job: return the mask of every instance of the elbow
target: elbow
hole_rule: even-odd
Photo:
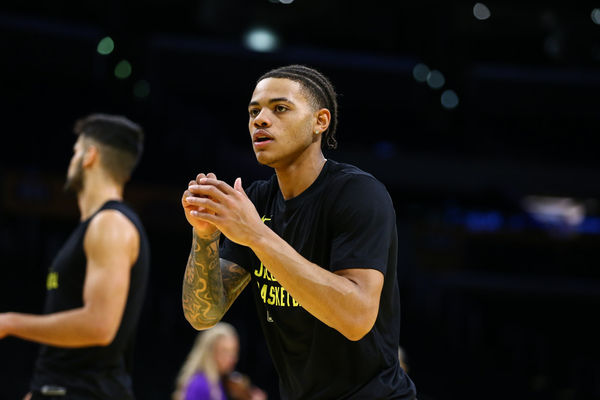
[[[226,312],[226,308],[223,302],[219,302],[209,303],[208,301],[201,299],[198,301],[195,299],[191,299],[186,295],[186,291],[184,288],[184,295],[182,301],[182,305],[184,317],[195,330],[205,330],[213,327],[220,321]]]
[[[375,323],[377,312],[372,315],[354,316],[356,317],[346,321],[343,327],[337,330],[346,338],[351,341],[358,341],[365,337],[372,329]]]
[[[345,338],[351,341],[355,342],[360,340],[366,336],[370,331],[372,327],[372,325],[366,329],[363,327],[350,327],[340,332]]]
[[[199,331],[208,329],[214,327],[219,320],[220,319],[209,320],[201,318],[196,315],[190,315],[189,313],[183,312],[186,319],[193,328]]]
[[[88,306],[85,310],[86,316],[83,320],[79,330],[80,334],[80,342],[79,346],[99,346],[103,347],[108,346],[112,343],[117,335],[121,321],[121,316],[113,314],[104,310],[100,310],[94,309]]]
[[[195,329],[199,331],[209,329],[215,326],[218,321],[212,322],[201,321],[195,320],[187,319],[191,326]]]
[[[98,346],[105,347],[110,345],[113,341],[114,340],[114,336],[112,337],[106,336],[97,339],[96,344]]]
[[[92,340],[94,345],[103,347],[108,346],[113,342],[115,338],[117,333],[117,329],[104,325],[103,327],[97,327],[95,328]]]

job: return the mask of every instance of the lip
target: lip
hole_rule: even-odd
[[[258,129],[253,133],[252,137],[253,145],[258,148],[263,147],[274,141],[274,139],[272,135],[267,131],[263,129]]]

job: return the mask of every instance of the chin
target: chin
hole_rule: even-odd
[[[79,176],[76,176],[72,177],[68,177],[63,187],[63,190],[67,192],[72,192],[78,195],[83,189],[84,184],[82,178],[81,180]]]
[[[259,153],[255,153],[256,158],[259,163],[266,166],[272,167],[275,162],[275,160],[273,160],[273,158],[267,156],[263,153],[261,152],[257,152]]]

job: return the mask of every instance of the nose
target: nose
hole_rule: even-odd
[[[267,108],[263,108],[260,112],[255,118],[253,124],[258,128],[265,128],[270,126],[271,125],[271,121],[269,119],[267,114],[268,112]]]

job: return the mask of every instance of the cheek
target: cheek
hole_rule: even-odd
[[[229,355],[224,355],[220,357],[219,357],[217,361],[218,368],[222,371],[227,371],[231,369],[235,366],[235,358]]]
[[[309,119],[307,119],[300,124],[298,125],[297,130],[298,140],[300,140],[304,143],[308,144],[312,142],[314,133],[313,130],[313,121]]]

